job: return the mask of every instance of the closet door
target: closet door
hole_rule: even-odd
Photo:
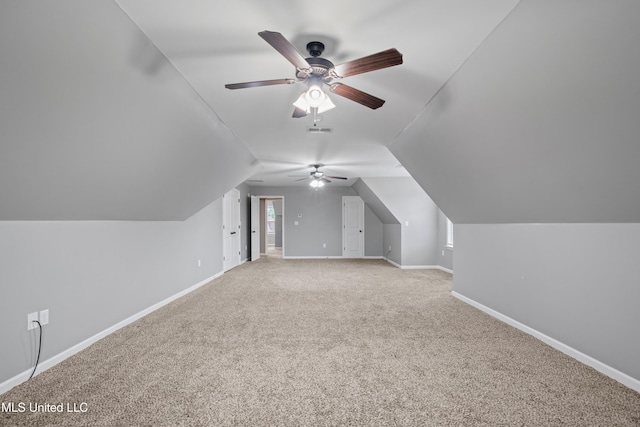
[[[364,202],[359,196],[343,196],[343,258],[364,258]]]

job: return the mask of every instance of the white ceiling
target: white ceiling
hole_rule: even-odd
[[[335,181],[330,185],[352,185],[358,177],[387,177],[408,175],[386,147],[419,113],[444,84],[517,4],[517,0],[462,0],[344,1],[328,0],[312,5],[296,1],[277,1],[243,0],[231,2],[199,0],[117,0],[118,4],[142,30],[220,118],[259,161],[263,167],[253,178],[252,185],[304,185],[288,175],[304,175],[311,170],[307,164],[324,163],[327,174],[349,177],[347,181]],[[306,131],[313,123],[311,118],[292,119],[293,102],[305,88],[300,84],[245,89],[232,91],[223,87],[227,83],[295,77],[293,66],[256,34],[261,30],[280,31],[306,57],[305,44],[312,39],[323,41],[327,47],[323,56],[337,64],[394,47],[404,55],[403,65],[348,78],[343,82],[386,100],[386,105],[375,111],[336,95],[330,95],[337,108],[322,115],[320,126],[334,129],[330,134],[312,135]],[[169,66],[166,61],[153,59],[154,51],[141,45],[138,51],[141,67],[149,74],[162,72],[159,68]]]

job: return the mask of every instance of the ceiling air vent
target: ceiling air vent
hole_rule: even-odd
[[[260,182],[264,182],[264,180],[260,179],[249,179],[245,182],[252,182],[256,183]]]
[[[330,133],[334,130],[332,128],[326,127],[309,127],[308,129],[308,133],[313,134]]]

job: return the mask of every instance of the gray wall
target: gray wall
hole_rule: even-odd
[[[2,344],[0,370],[0,383],[33,367],[35,361],[34,344],[35,330],[27,331],[26,318],[29,312],[50,309],[50,323],[44,327],[42,362],[133,315],[222,271],[222,202],[218,199],[185,221],[156,222],[106,221],[0,221],[0,283],[3,287],[0,302],[0,340]],[[201,268],[196,264],[200,258]]]
[[[379,219],[366,203],[365,205],[364,218],[365,223],[364,227],[365,233],[365,247],[364,253],[365,257],[383,257],[383,225]]]
[[[282,246],[282,200],[273,200],[272,203],[274,208],[275,216],[275,248],[281,248]]]
[[[361,178],[364,183],[383,202],[386,207],[400,223],[402,236],[401,243],[402,247],[401,266],[416,266],[437,265],[439,259],[437,255],[438,229],[438,208],[421,187],[410,177],[404,178]],[[388,244],[385,248],[385,253],[388,249]]]
[[[399,221],[379,197],[362,179],[359,179],[351,186],[370,208],[383,224],[399,224]]]
[[[640,146],[639,93],[640,57],[638,53],[640,2],[591,0],[571,1],[520,0],[513,10],[493,31],[388,148],[454,223],[640,223],[640,198],[638,194]]]
[[[384,255],[386,259],[394,262],[400,266],[402,263],[402,227],[398,224],[383,224],[383,247]]]
[[[638,357],[640,353],[640,300],[638,243],[640,239],[640,224],[509,224],[479,225],[455,224],[455,244],[456,267],[453,284],[453,290],[592,357],[640,381],[640,365]]]
[[[0,77],[0,220],[185,220],[257,171],[259,167],[253,156],[184,78],[119,6],[113,0],[98,0],[89,2],[63,1],[45,2],[34,8],[29,2],[1,2],[0,25],[0,50],[2,58]]]
[[[342,196],[353,196],[357,195],[353,189],[349,187],[328,185],[317,191],[308,186],[296,187],[251,187],[251,195],[284,196],[283,212],[284,222],[283,226],[284,232],[284,256],[300,257],[304,256],[317,257],[327,256],[336,257],[342,256]],[[298,221],[299,225],[294,225],[294,221]],[[365,248],[367,238],[365,230]],[[326,248],[323,248],[322,244],[326,242]]]

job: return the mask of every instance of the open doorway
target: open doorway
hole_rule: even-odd
[[[252,203],[251,227],[252,233],[252,255],[251,257],[252,261],[263,257],[273,257],[282,258],[284,253],[284,197],[280,196],[252,196]],[[254,202],[257,206],[256,213],[253,209]]]
[[[263,217],[264,221],[264,227],[261,228],[264,230],[264,235],[261,241],[261,255],[272,257],[282,258],[282,199],[278,198],[271,198],[267,199],[262,199],[264,202],[264,213]]]

